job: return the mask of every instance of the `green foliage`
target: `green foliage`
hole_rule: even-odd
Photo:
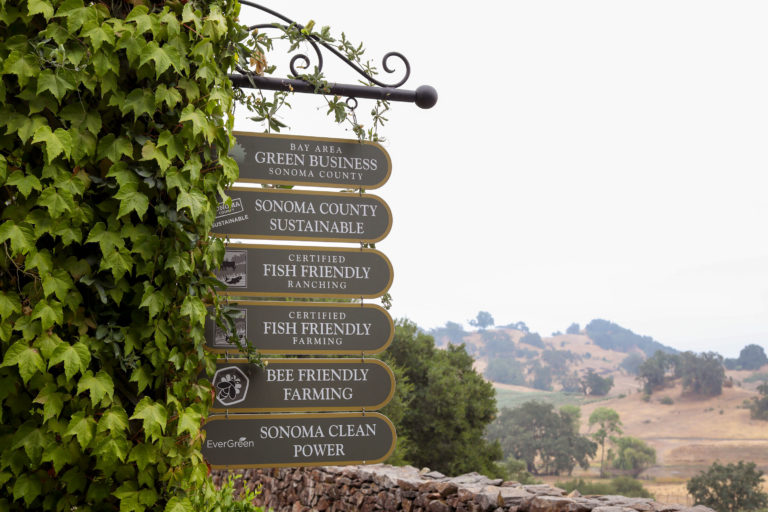
[[[673,405],[674,403],[673,399],[672,398],[668,396],[663,396],[659,401],[661,404],[666,405]]]
[[[679,364],[679,357],[673,354],[669,354],[659,350],[646,360],[639,366],[637,379],[643,383],[643,387],[644,393],[650,395],[653,391],[662,387],[670,377],[669,370],[675,370]]]
[[[448,321],[445,326],[432,329],[429,332],[440,346],[445,345],[444,340],[456,345],[461,345],[464,341],[464,337],[468,335],[467,333],[460,324]]]
[[[729,463],[725,466],[716,462],[707,470],[690,479],[687,485],[688,491],[694,499],[696,504],[708,506],[719,512],[732,512],[757,510],[768,507],[768,495],[760,489],[763,472],[756,469],[755,463],[740,461],[736,464]]]
[[[548,366],[541,366],[537,361],[532,370],[533,378],[530,386],[536,389],[548,391],[552,390],[552,368]]]
[[[515,356],[517,352],[513,339],[504,331],[500,330],[493,330],[491,331],[483,331],[481,335],[483,343],[482,354],[491,359],[501,356],[510,358]]]
[[[514,385],[526,386],[525,374],[525,370],[523,365],[511,357],[503,358],[495,357],[497,358],[490,359],[485,371],[485,376],[491,381]]]
[[[556,372],[562,375],[567,369],[568,363],[572,361],[576,361],[580,359],[578,355],[568,350],[552,350],[548,349],[543,351],[540,358],[551,367]]]
[[[200,454],[201,424],[210,403],[210,385],[199,375],[212,369],[212,359],[203,351],[205,306],[215,305],[213,269],[220,265],[224,244],[207,236],[221,191],[236,177],[237,167],[226,155],[231,135],[232,87],[226,75],[246,48],[239,43],[248,33],[235,22],[239,6],[228,0],[189,1],[95,2],[80,0],[24,0],[0,3],[0,242],[0,475],[0,510],[192,510],[192,499],[206,480],[207,469]]]
[[[566,333],[567,334],[580,334],[580,326],[579,324],[574,322],[567,328]]]
[[[613,376],[606,377],[602,377],[591,369],[589,369],[586,375],[583,376],[579,381],[582,391],[585,395],[596,396],[606,396],[614,384]]]
[[[751,375],[743,379],[743,382],[747,383],[762,382],[768,382],[768,372],[756,372]]]
[[[614,410],[610,408],[601,406],[595,409],[591,414],[588,421],[590,429],[597,424],[600,427],[590,436],[601,445],[601,457],[600,472],[601,476],[605,474],[604,466],[605,456],[605,445],[606,439],[613,434],[621,434],[622,431],[620,427],[622,424],[618,413]]]
[[[627,355],[622,361],[619,366],[623,369],[628,373],[632,375],[638,375],[641,367],[646,358],[641,353],[634,352]]]
[[[559,474],[566,471],[569,475],[577,464],[586,470],[588,466],[588,458],[596,454],[596,445],[584,436],[579,435],[574,426],[574,410],[556,412],[551,404],[534,401],[529,401],[514,409],[503,408],[497,419],[489,425],[487,432],[488,439],[500,442],[505,457],[525,461],[527,471],[535,475]]]
[[[469,324],[483,331],[485,328],[493,326],[495,322],[492,316],[489,312],[481,311],[477,314],[476,318],[469,321]]]
[[[544,348],[544,344],[541,337],[538,333],[527,333],[519,339],[519,343],[523,344],[527,344],[539,348]]]
[[[608,321],[600,319],[594,319],[585,328],[586,333],[594,342],[598,346],[608,350],[613,350],[621,352],[629,352],[635,349],[639,349],[648,356],[660,350],[669,353],[675,353],[675,350],[660,343],[648,336],[641,336],[634,333],[630,330]]]
[[[656,463],[656,453],[654,448],[650,446],[643,440],[630,436],[611,439],[616,447],[616,454],[612,461],[613,467],[619,469],[630,471],[636,476],[645,469]]]
[[[578,490],[582,495],[617,495],[629,497],[654,498],[652,494],[643,487],[641,482],[631,477],[622,476],[611,479],[609,482],[604,482],[586,481],[580,478],[562,482],[556,482],[555,486],[565,490],[570,493],[574,490]]]
[[[768,358],[763,347],[755,344],[749,344],[742,349],[738,358],[736,359],[726,359],[724,362],[726,368],[732,370],[759,370],[763,365],[768,364]]]
[[[507,457],[501,464],[502,468],[505,472],[504,479],[514,481],[524,485],[536,484],[541,482],[532,476],[526,469],[526,463],[513,457]]]
[[[683,391],[706,396],[715,396],[722,394],[722,388],[725,375],[722,356],[713,352],[708,352],[697,355],[692,352],[685,352],[680,357],[680,371],[683,381]]]
[[[257,489],[251,489],[246,485],[242,483],[239,493],[236,488],[238,480],[242,479],[242,474],[230,474],[218,490],[211,485],[206,485],[202,491],[190,496],[190,502],[191,508],[184,507],[179,501],[174,502],[179,508],[172,508],[170,503],[167,512],[185,512],[189,511],[200,512],[263,512],[263,508],[253,505],[254,500],[261,491]]]
[[[444,473],[453,475],[474,471],[490,475],[501,474],[501,469],[495,463],[502,455],[497,443],[489,443],[483,437],[486,426],[495,416],[496,406],[493,387],[474,371],[472,357],[467,354],[463,346],[449,345],[446,350],[436,348],[432,337],[424,333],[413,323],[407,320],[397,320],[394,340],[381,359],[400,369],[411,386],[402,398],[402,420],[394,421],[399,435],[408,439],[408,446],[401,458],[419,467],[426,466]]]
[[[758,386],[758,397],[752,397],[751,402],[749,406],[751,418],[761,420],[768,421],[768,381]]]

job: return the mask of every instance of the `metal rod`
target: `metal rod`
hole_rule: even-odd
[[[299,79],[276,78],[253,75],[232,74],[228,75],[234,87],[245,88],[256,88],[270,90],[305,93],[327,94],[350,97],[414,103],[422,109],[428,109],[434,106],[437,102],[438,97],[437,92],[433,87],[426,85],[419,86],[415,91],[386,87],[377,87],[347,84],[329,83],[325,89],[317,92],[314,85]]]

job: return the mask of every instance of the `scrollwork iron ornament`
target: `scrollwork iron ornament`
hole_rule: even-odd
[[[409,79],[411,71],[410,63],[404,55],[398,52],[389,52],[382,58],[382,66],[385,72],[390,74],[395,73],[396,68],[390,65],[392,59],[397,59],[405,68],[405,75],[399,80],[392,83],[385,83],[375,78],[332,46],[314,35],[305,33],[304,40],[311,45],[316,55],[318,72],[322,72],[324,62],[322,48],[339,58],[367,81],[374,85],[357,85],[334,83],[327,83],[320,92],[312,83],[299,78],[302,74],[297,66],[307,70],[313,61],[306,53],[295,54],[291,59],[289,65],[293,77],[285,78],[277,78],[260,76],[241,68],[236,69],[241,74],[229,75],[234,87],[241,87],[307,93],[320,93],[337,95],[355,99],[361,98],[393,101],[412,102],[421,108],[430,108],[437,103],[437,92],[433,87],[426,85],[418,87],[415,91],[399,89]],[[249,27],[250,30],[279,28],[285,30],[293,26],[301,31],[304,27],[284,15],[262,5],[246,0],[241,0],[240,4],[258,9],[275,17],[286,24],[257,24]]]

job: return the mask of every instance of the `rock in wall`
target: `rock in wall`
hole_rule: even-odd
[[[545,485],[524,485],[511,481],[493,480],[475,473],[449,478],[438,472],[420,471],[410,466],[399,467],[380,465],[306,468],[284,468],[232,471],[243,474],[243,478],[237,480],[236,486],[261,487],[261,493],[255,503],[278,512],[334,511],[361,511],[448,512],[452,511],[471,512],[713,512],[710,508],[658,503],[648,498],[631,498],[620,496],[583,496],[575,492],[568,495],[561,489]],[[213,475],[214,483],[219,484],[227,475],[227,471],[215,471]]]

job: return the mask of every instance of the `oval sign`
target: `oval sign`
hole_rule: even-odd
[[[236,142],[229,154],[238,164],[240,171],[238,182],[293,185],[307,185],[323,187],[378,188],[388,181],[392,169],[391,158],[385,149],[377,143],[357,140],[243,132],[234,132]]]
[[[295,246],[228,244],[221,269],[215,272],[217,278],[226,284],[228,288],[220,294],[249,297],[302,297],[376,298],[387,292],[393,282],[393,270],[390,261],[379,251],[370,249],[322,248]]]
[[[394,337],[394,324],[388,312],[380,306],[372,304],[338,304],[328,303],[239,301],[228,306],[234,310],[236,334],[243,344],[249,344],[261,353],[276,354],[356,355],[379,353],[388,347]],[[207,316],[205,328],[206,349],[216,353],[237,352],[237,345],[229,340],[231,333],[218,326],[212,316]]]
[[[217,214],[212,226],[211,233],[218,236],[226,236],[232,238],[345,242],[353,241],[376,242],[386,237],[392,226],[392,215],[389,206],[379,197],[373,195],[233,187],[227,191],[233,203],[229,207],[223,202],[218,205]]]
[[[267,359],[263,368],[244,359],[219,360],[212,382],[215,397],[210,412],[277,412],[378,410],[391,400],[395,390],[395,378],[390,368],[378,359],[357,359],[338,358],[334,359]]]
[[[202,448],[203,456],[212,468],[226,468],[239,469],[267,467],[375,464],[384,460],[395,450],[396,436],[394,427],[389,419],[379,413],[351,414],[328,413],[324,414],[283,414],[253,415],[247,414],[210,416],[203,427],[206,435]]]

